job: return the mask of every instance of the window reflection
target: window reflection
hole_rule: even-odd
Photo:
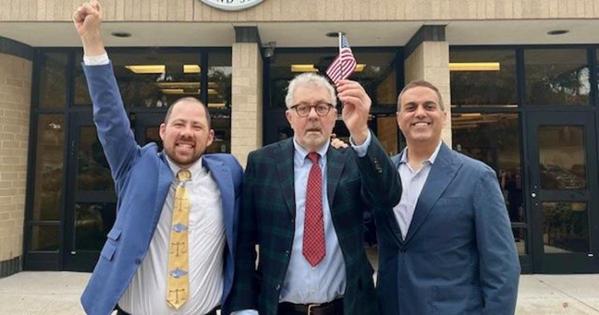
[[[32,230],[30,249],[32,251],[58,251],[60,242],[60,227],[57,225],[33,225]]]
[[[350,78],[361,83],[373,101],[374,112],[377,107],[389,108],[395,112],[397,94],[395,64],[394,66],[395,50],[376,49],[378,51],[372,51],[356,48],[352,51],[360,65]],[[270,107],[286,109],[284,98],[286,94],[289,81],[302,72],[316,72],[323,74],[338,53],[337,49],[332,48],[316,52],[312,51],[301,52],[283,49],[277,50],[275,55],[270,64]]]
[[[586,189],[586,173],[585,150],[583,135],[584,130],[582,126],[540,126],[538,132],[540,179],[541,188],[558,190],[563,189]]]
[[[119,52],[111,52],[110,57],[115,69],[115,73],[121,94],[126,107],[151,108],[166,108],[179,98],[186,96],[200,97],[200,74],[202,70],[200,66],[200,53],[170,53],[156,49],[151,51],[125,53]]]
[[[485,49],[466,49],[452,48],[450,51],[450,62],[451,104],[457,106],[486,106],[517,107],[516,81],[516,64],[515,51],[506,49],[497,50]],[[495,67],[484,67],[485,64],[491,64]]]
[[[588,105],[590,89],[589,72],[586,49],[562,49],[542,50],[532,49],[525,51],[524,57],[525,63],[526,104],[537,105]]]
[[[207,148],[207,152],[218,152],[227,153],[231,151],[230,143],[231,117],[230,113],[232,104],[231,91],[232,77],[231,54],[229,50],[225,51],[217,51],[209,53],[208,76],[208,89],[207,93],[208,97],[208,107],[211,114],[212,126],[211,126],[215,133],[215,137],[211,146]]]
[[[514,236],[521,254],[525,253],[526,247],[526,214],[523,195],[523,185],[520,149],[519,124],[518,114],[514,113],[453,113],[452,118],[452,141],[454,149],[462,153],[484,162],[495,170],[504,197]]]
[[[514,235],[516,243],[516,248],[519,255],[525,255],[527,254],[527,250],[526,246],[527,242],[527,229],[523,227],[514,227],[513,226],[512,231]]]
[[[96,128],[92,126],[80,127],[80,141],[78,153],[78,165],[77,188],[81,191],[114,191],[114,187],[108,163],[105,157],[103,149],[97,137]]]
[[[398,129],[395,115],[384,117],[377,117],[377,137],[378,139],[386,150],[387,154],[391,156],[398,153]]]
[[[163,143],[161,138],[160,137],[159,132],[160,128],[158,126],[154,127],[147,127],[144,132],[144,135],[145,141],[143,145],[153,142],[157,144],[160,150],[164,149],[163,148]]]
[[[67,55],[62,53],[44,53],[40,59],[41,67],[39,89],[40,87],[40,107],[44,108],[61,109],[66,107],[66,81]]]
[[[76,250],[100,250],[106,240],[106,236],[112,227],[116,217],[116,205],[113,203],[77,203],[75,206],[75,246]]]
[[[398,142],[397,127],[394,116],[396,111],[397,85],[395,66],[396,49],[381,49],[354,48],[353,52],[359,65],[349,79],[358,81],[364,88],[372,100],[371,116],[368,122],[370,128],[375,131],[386,151],[392,155],[398,152],[397,140]],[[291,49],[278,49],[270,60],[269,67],[269,87],[270,94],[267,98],[264,127],[265,139],[265,145],[291,136],[292,132],[282,112],[286,109],[285,98],[289,81],[303,72],[316,72],[323,75],[338,53],[338,49],[330,48],[317,50]],[[333,131],[341,140],[348,141],[349,133],[344,124],[337,121]],[[337,110],[341,111],[341,104]]]
[[[35,178],[33,210],[33,220],[60,220],[61,207],[61,197],[63,193],[64,155],[65,148],[64,143],[65,124],[63,115],[40,115],[38,119],[36,149],[37,155],[35,169]]]
[[[553,254],[558,253],[571,253],[576,252],[585,253],[589,252],[588,219],[587,204],[583,202],[545,202],[542,204],[544,217],[543,224],[543,230],[544,252]]]
[[[91,106],[91,101],[88,90],[87,83],[83,70],[82,66],[83,58],[82,53],[78,53],[75,59],[75,76],[74,81],[75,85],[74,94],[74,105],[79,106],[77,105]]]

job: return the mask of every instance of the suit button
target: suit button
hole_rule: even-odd
[[[280,288],[280,284],[277,284],[275,288],[277,290],[281,289]]]
[[[289,256],[290,255],[290,251],[288,250],[286,250],[285,253],[286,256]]]
[[[138,265],[140,265],[142,261],[140,260],[142,259],[136,258],[135,260],[135,264]]]

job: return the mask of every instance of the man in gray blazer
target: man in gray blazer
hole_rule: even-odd
[[[392,159],[400,175],[403,189],[400,203],[393,208],[375,208],[375,215],[379,240],[379,266],[377,292],[381,313],[390,315],[455,314],[513,314],[515,310],[520,267],[508,215],[495,173],[489,166],[452,150],[441,141],[441,135],[447,116],[440,93],[434,85],[425,81],[410,82],[398,96],[397,122],[407,141],[407,148]]]

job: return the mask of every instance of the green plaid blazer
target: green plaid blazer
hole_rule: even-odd
[[[286,139],[262,148],[249,154],[244,179],[242,208],[240,213],[234,283],[230,298],[232,310],[257,309],[261,315],[276,315],[281,288],[288,267],[294,234],[295,202],[293,153],[294,149],[292,139]],[[359,158],[353,149],[335,149],[330,147],[327,153],[327,191],[332,220],[346,265],[346,290],[344,296],[344,313],[360,315],[378,314],[373,281],[373,270],[368,261],[363,244],[363,210],[374,207],[392,208],[398,203],[401,195],[401,185],[398,173],[376,138],[373,136],[365,157]],[[260,246],[258,264],[256,269],[256,245]]]

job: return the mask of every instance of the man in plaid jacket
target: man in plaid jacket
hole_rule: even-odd
[[[286,116],[294,132],[294,138],[280,141],[250,153],[244,179],[242,210],[240,215],[235,277],[230,303],[235,314],[252,314],[255,309],[262,315],[289,314],[378,314],[372,276],[373,272],[363,246],[363,211],[374,206],[391,208],[400,201],[401,189],[398,174],[381,146],[367,126],[371,100],[358,82],[342,80],[336,86],[339,98],[343,104],[342,118],[350,133],[351,148],[337,149],[331,148],[329,139],[337,117],[335,90],[324,77],[311,73],[300,75],[290,82],[286,99]],[[256,244],[259,252],[256,269]],[[312,177],[318,177],[316,189]],[[314,221],[319,222],[314,229]]]

